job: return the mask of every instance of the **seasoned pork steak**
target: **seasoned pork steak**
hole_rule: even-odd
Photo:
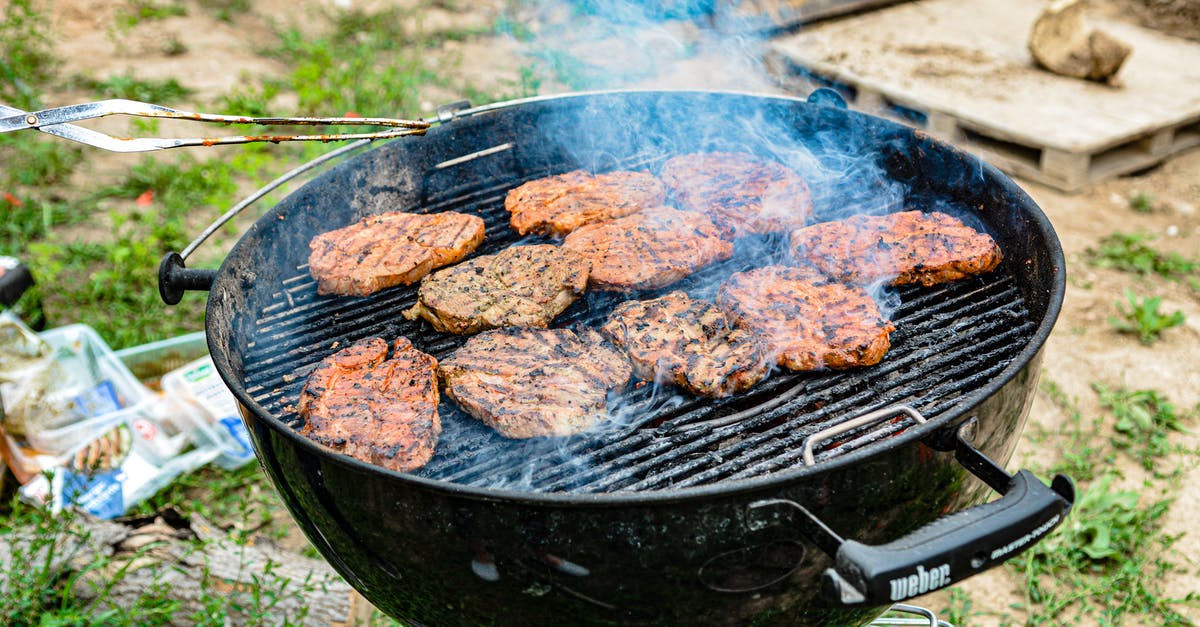
[[[672,157],[662,167],[661,178],[681,208],[706,214],[726,233],[736,236],[791,230],[803,226],[811,216],[813,208],[810,190],[804,179],[795,171],[777,162],[746,153],[722,152],[702,152]]]
[[[456,262],[474,250],[484,239],[484,222],[480,217],[453,212],[426,214],[392,212],[367,217],[352,225],[318,235],[310,241],[309,270],[318,283],[318,293],[365,296],[388,287],[414,283],[434,269]]]
[[[593,175],[580,170],[527,182],[509,192],[505,200],[505,208],[511,213],[510,226],[522,235],[533,233],[561,237],[585,224],[604,221],[662,205],[665,197],[665,189],[661,181],[649,173],[633,171],[616,171]]]
[[[395,339],[390,359],[386,341],[375,336],[356,342],[321,361],[310,374],[301,393],[297,408],[306,423],[300,432],[318,443],[355,458],[396,471],[410,471],[422,466],[432,458],[441,429],[438,411],[439,395],[436,376],[437,359],[416,349],[403,337]]]
[[[780,266],[769,266],[732,275],[718,291],[718,304],[740,328],[751,330],[762,337],[780,365],[793,370],[841,369],[879,363],[890,347],[889,333],[895,328],[890,321],[883,319],[875,303],[863,289],[833,280],[815,278],[807,270]]]
[[[721,238],[718,229],[702,214],[660,207],[606,222],[583,226],[569,234],[563,242],[563,247],[581,254],[591,262],[589,285],[591,289],[616,291],[661,288],[676,282],[703,267],[732,256],[734,246]]]
[[[894,285],[918,283],[927,286],[989,272],[998,266],[1002,258],[1000,248],[991,237],[964,224],[961,220],[941,212],[906,211],[882,216],[858,216],[842,220],[820,223],[793,231],[790,236],[791,251],[797,263],[810,265],[825,274],[849,282],[866,284],[886,280]]]
[[[439,373],[445,392],[465,411],[509,438],[570,435],[584,431],[605,418],[607,392],[624,387],[630,377],[631,366],[622,353],[610,345],[593,329],[581,329],[579,335],[568,329],[505,328],[486,331],[474,336],[441,363]]]
[[[691,299],[685,292],[677,291],[653,300],[624,302],[616,307],[600,330],[610,340],[629,355],[636,375],[643,380],[672,383],[699,396],[722,397],[738,393],[752,386],[765,376],[771,365],[765,345],[753,332],[734,328],[722,311],[710,303]]]
[[[513,326],[544,327],[583,293],[587,283],[589,262],[578,253],[553,245],[542,244],[510,247],[494,255],[481,256],[434,273],[423,279],[418,291],[418,303],[403,315],[410,320],[422,316],[439,331],[461,334],[474,333],[485,329]]]

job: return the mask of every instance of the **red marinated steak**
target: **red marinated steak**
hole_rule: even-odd
[[[800,174],[778,162],[746,153],[728,152],[700,152],[670,158],[662,167],[661,178],[681,208],[706,214],[726,233],[738,236],[791,230],[803,226],[810,218],[813,208],[809,187]]]
[[[583,328],[578,335],[569,329],[504,328],[485,331],[470,338],[439,366],[439,376],[446,394],[464,410],[508,438],[572,435],[586,430],[607,417],[606,396],[610,391],[623,388],[631,375],[630,364],[621,352],[606,342],[595,330]]]
[[[777,266],[769,266],[732,275],[718,290],[718,304],[739,327],[756,332],[767,343],[769,351],[781,366],[799,371],[829,368],[838,369],[870,365],[880,362],[890,347],[889,333],[896,328],[890,321],[883,319],[877,305],[863,289],[830,279],[816,278],[806,269]]]
[[[510,247],[496,254],[476,257],[468,261],[438,271],[424,278],[418,290],[418,303],[403,315],[410,320],[423,317],[438,331],[460,334],[473,333],[486,329],[511,326],[544,327],[583,293],[587,285],[589,262],[579,254],[555,245],[542,244]]]
[[[394,340],[391,357],[387,357],[388,345],[382,338],[373,337],[356,342],[321,361],[310,374],[303,388],[297,408],[305,423],[300,433],[323,445],[352,457],[396,471],[410,471],[421,467],[433,457],[441,426],[438,410],[439,396],[436,374],[437,360],[432,356],[415,349],[405,337]]]
[[[434,269],[459,261],[474,250],[484,239],[484,222],[480,217],[454,212],[423,214],[392,212],[367,217],[352,225],[318,235],[310,241],[309,271],[318,283],[318,294],[332,294],[365,296],[388,287],[413,284]]]
[[[563,247],[581,254],[591,262],[589,285],[591,289],[617,291],[660,288],[675,283],[703,267],[732,256],[733,244],[720,238],[720,231],[702,214],[660,207],[606,222],[586,225],[570,233],[563,242]]]
[[[663,204],[666,192],[662,182],[649,173],[634,171],[616,171],[599,174],[591,174],[580,170],[527,182],[509,192],[505,200],[505,208],[511,213],[510,226],[522,235],[533,233],[561,237],[585,224],[609,220]]]
[[[630,356],[636,376],[644,380],[674,384],[696,395],[707,397],[725,397],[748,389],[764,377],[772,364],[764,344],[753,332],[734,328],[722,311],[710,303],[690,298],[685,292],[677,291],[653,300],[624,302],[616,307],[600,330],[610,340]]]
[[[960,220],[942,212],[907,211],[879,216],[861,216],[816,224],[793,231],[790,237],[791,251],[797,263],[810,265],[825,274],[848,282],[867,284],[882,280],[897,285],[918,283],[927,286],[989,272],[997,267],[1002,259],[1001,250],[993,238],[966,225]]]

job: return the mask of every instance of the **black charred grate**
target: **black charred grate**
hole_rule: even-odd
[[[759,476],[801,465],[801,451],[806,438],[834,424],[875,409],[900,403],[910,404],[931,420],[954,407],[959,399],[993,380],[1033,338],[1035,325],[1013,279],[1002,268],[989,276],[930,288],[906,287],[896,291],[899,303],[891,317],[897,327],[885,361],[873,367],[840,372],[794,373],[779,370],[750,390],[732,398],[713,401],[642,383],[609,402],[614,419],[594,433],[559,439],[505,440],[444,399],[440,407],[444,428],[435,458],[415,474],[473,486],[584,493],[663,490]],[[337,347],[367,336],[407,336],[416,347],[443,359],[467,338],[434,332],[427,323],[406,321],[399,313],[415,303],[415,288],[392,288],[366,298],[318,297],[306,267],[300,267],[256,318],[255,339],[244,355],[246,391],[270,414],[300,426],[293,407],[309,371]],[[778,250],[778,241],[740,241],[733,259],[709,268],[668,289],[634,295],[589,293],[555,321],[555,325],[599,324],[615,304],[630,297],[651,298],[676,288],[710,300],[723,276],[764,264],[763,250]],[[476,254],[489,254],[523,240],[508,228],[503,195],[522,181],[507,180],[482,186],[448,189],[425,204],[429,211],[456,210],[478,212],[486,221],[488,238]],[[814,450],[816,463],[886,438],[914,425],[909,418],[899,418],[818,444]],[[636,159],[622,167],[647,167],[649,159]]]

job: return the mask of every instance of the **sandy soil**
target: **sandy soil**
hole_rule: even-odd
[[[1194,358],[1200,351],[1200,292],[1187,284],[1093,268],[1084,261],[1084,251],[1115,231],[1155,234],[1155,246],[1194,258],[1200,256],[1200,149],[1178,155],[1146,172],[1097,184],[1073,196],[1036,184],[1018,181],[1048,214],[1061,239],[1068,258],[1068,287],[1065,307],[1046,348],[1044,376],[1078,401],[1086,417],[1102,413],[1090,386],[1093,382],[1163,391],[1181,408],[1200,404],[1200,373]],[[54,25],[70,70],[98,77],[129,72],[144,78],[174,77],[196,91],[192,102],[160,103],[203,110],[212,98],[247,79],[282,75],[287,69],[282,61],[260,57],[255,50],[272,37],[272,26],[293,19],[313,29],[334,12],[365,4],[348,0],[263,0],[232,23],[218,21],[191,3],[188,16],[148,21],[124,32],[113,29],[113,16],[121,5],[100,0],[57,0]],[[436,55],[482,90],[513,84],[529,57],[523,55],[530,45],[560,46],[620,77],[627,85],[779,92],[757,63],[760,41],[714,36],[689,22],[670,22],[647,28],[618,27],[583,19],[559,6],[542,5],[521,11],[520,22],[530,29],[534,45],[503,37],[447,41]],[[1112,330],[1107,321],[1124,289],[1163,296],[1163,311],[1184,311],[1187,324],[1167,331],[1152,347]],[[485,2],[435,2],[411,27],[433,29],[491,25],[507,3],[496,0]],[[1009,613],[1008,604],[1018,600],[1018,582],[999,569],[964,583],[976,608]],[[1200,470],[1190,470],[1166,523],[1171,533],[1186,533],[1200,514]],[[1040,393],[1032,411],[1027,433],[1039,426],[1054,432],[1066,417]],[[1025,440],[1010,468],[1047,463],[1054,452]],[[1195,560],[1184,558],[1189,570],[1170,583],[1171,590],[1181,595],[1200,589]],[[1153,195],[1156,209],[1148,214],[1131,211],[1128,198],[1141,191]],[[1174,549],[1181,556],[1200,556],[1200,535],[1184,535]],[[120,169],[130,162],[124,157],[105,154],[92,159],[98,171]],[[545,74],[541,84],[543,93],[568,90],[564,76]],[[457,96],[430,90],[422,114]],[[920,599],[935,609],[945,606],[943,598]],[[82,94],[62,94],[60,105],[78,100]],[[1127,468],[1130,484],[1137,485],[1140,473]],[[1183,436],[1181,441],[1197,446],[1196,436]]]

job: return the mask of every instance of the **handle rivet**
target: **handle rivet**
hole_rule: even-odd
[[[25,121],[28,125],[32,126],[37,124],[39,120],[36,114],[29,114],[25,117]]]

